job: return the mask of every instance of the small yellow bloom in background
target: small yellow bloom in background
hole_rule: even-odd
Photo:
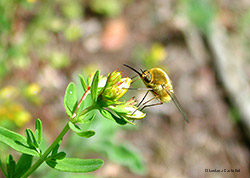
[[[33,84],[28,85],[26,89],[25,90],[25,94],[28,96],[34,96],[39,94],[41,90],[40,86],[36,83],[31,83]]]
[[[0,90],[0,99],[12,99],[16,97],[16,95],[17,97],[19,93],[18,89],[12,86],[7,86],[3,88]]]
[[[17,112],[15,116],[16,116],[14,119],[14,123],[19,127],[23,127],[26,123],[30,121],[32,117],[30,113],[25,110],[20,110],[22,111]]]
[[[153,45],[151,49],[150,55],[151,55],[152,60],[155,60],[156,62],[160,62],[164,60],[167,56],[166,49],[165,51],[164,46],[158,43],[157,43],[153,44]]]
[[[34,104],[38,105],[42,103],[42,100],[40,96],[39,97],[40,90],[41,92],[41,88],[37,83],[33,83],[28,85],[27,85],[23,92],[24,95],[28,101]]]
[[[0,122],[4,120],[9,120],[13,122],[14,122],[15,125],[19,127],[23,127],[26,123],[30,121],[31,119],[32,118],[30,113],[24,109],[21,105],[14,103],[6,103],[4,104],[0,104]]]
[[[153,66],[158,66],[160,63],[161,62],[167,57],[167,53],[165,48],[162,44],[158,43],[154,43],[151,48],[151,50],[147,53],[145,55],[143,62],[144,62],[146,67],[151,68]]]
[[[37,1],[35,0],[27,0],[28,3],[35,3]]]

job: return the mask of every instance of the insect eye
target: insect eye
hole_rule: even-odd
[[[149,83],[151,81],[151,77],[152,78],[150,73],[147,73],[144,78],[145,82]]]

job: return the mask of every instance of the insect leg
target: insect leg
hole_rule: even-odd
[[[139,110],[141,111],[147,107],[149,107],[163,104],[163,102],[158,100],[160,102],[157,103],[145,105],[147,103],[151,101],[152,101],[152,100],[157,98],[157,96],[155,96],[155,97],[151,99],[144,103],[143,102],[143,107]]]
[[[152,98],[143,103],[142,106],[143,106],[148,103],[154,99],[158,98],[157,94],[156,96],[155,96]]]
[[[137,109],[130,115],[133,115],[138,109],[139,111],[139,107],[143,101],[144,101],[150,90],[148,90],[142,99],[137,106]],[[143,103],[143,105],[144,105],[144,104]]]
[[[144,101],[150,90],[148,90],[142,99],[137,106],[138,108],[140,106],[143,101]]]

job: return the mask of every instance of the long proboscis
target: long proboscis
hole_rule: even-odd
[[[142,77],[142,74],[138,71],[132,67],[126,64],[122,64],[125,66],[129,68],[135,72],[141,77]]]

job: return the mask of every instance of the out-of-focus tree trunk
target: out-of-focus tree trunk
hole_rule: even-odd
[[[223,84],[227,91],[232,102],[236,105],[239,110],[242,117],[242,120],[245,125],[247,130],[247,134],[250,138],[250,95],[249,79],[247,77],[246,71],[244,71],[244,65],[246,65],[246,61],[241,53],[241,49],[240,45],[233,44],[230,40],[228,36],[224,27],[218,22],[214,21],[211,27],[211,32],[207,36],[208,43],[215,58],[215,66],[216,64],[218,74]]]

